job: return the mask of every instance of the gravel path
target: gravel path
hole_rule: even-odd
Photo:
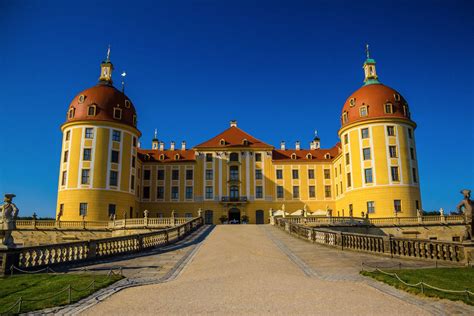
[[[411,304],[376,289],[363,282],[354,282],[350,280],[333,281],[311,278],[297,265],[271,240],[267,230],[274,228],[252,225],[219,225],[211,233],[199,249],[197,253],[178,278],[170,282],[126,289],[85,311],[85,314],[95,315],[106,314],[257,314],[292,314],[307,315],[312,314],[339,315],[343,314],[360,315],[374,314],[395,315],[424,315],[429,313],[417,305]]]

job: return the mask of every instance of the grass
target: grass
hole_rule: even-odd
[[[67,290],[59,294],[58,293],[70,284],[72,288],[80,291],[71,290],[71,303],[75,302],[93,293],[94,292],[115,282],[122,278],[122,276],[112,275],[109,277],[105,275],[79,274],[26,274],[22,275],[14,275],[0,279],[0,314],[2,315],[22,297],[24,299],[36,299],[40,301],[33,302],[23,301],[22,305],[21,312],[25,312],[68,304],[68,292]],[[96,283],[95,288],[86,289],[95,278]],[[16,306],[10,313],[17,313],[18,310]],[[57,296],[49,298],[56,294]]]
[[[451,290],[463,290],[467,289],[474,293],[474,268],[431,268],[429,269],[417,269],[395,270],[388,270],[385,272],[397,273],[400,278],[405,282],[412,284],[422,281],[428,284],[439,288]],[[361,274],[371,277],[377,280],[414,294],[440,298],[456,301],[462,301],[467,304],[474,305],[474,298],[472,295],[447,293],[424,287],[423,294],[420,287],[410,287],[403,284],[394,277],[375,271],[373,272],[361,271]]]

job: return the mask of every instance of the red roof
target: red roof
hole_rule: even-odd
[[[199,149],[206,148],[225,148],[232,147],[261,148],[270,149],[274,147],[267,144],[257,139],[234,125],[223,132],[214,137],[207,141],[196,146],[195,148]],[[247,143],[244,142],[247,141]]]
[[[165,163],[188,162],[195,162],[195,150],[155,150],[147,149],[149,150],[139,148],[137,155],[139,159],[143,162],[158,162]]]
[[[294,149],[278,150],[273,150],[272,157],[273,161],[308,161],[327,160],[331,160],[339,155],[341,151],[340,143],[337,143],[335,146],[329,149],[312,149],[314,150],[302,149],[298,150]],[[294,153],[296,159],[291,159]],[[329,154],[328,158],[324,157]]]

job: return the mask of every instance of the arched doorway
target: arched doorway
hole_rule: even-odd
[[[264,211],[262,210],[257,210],[256,213],[256,224],[264,224]]]
[[[213,223],[213,211],[211,210],[206,210],[204,214],[204,224],[207,224],[212,225]]]
[[[229,223],[240,224],[240,210],[236,208],[231,208],[228,213]]]

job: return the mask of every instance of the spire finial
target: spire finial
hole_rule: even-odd
[[[366,44],[366,50],[365,48],[367,59],[371,58],[370,57],[369,48],[369,44]]]
[[[154,134],[154,139],[157,139],[157,130],[155,127]]]
[[[125,80],[124,82],[126,75],[127,75],[125,71],[123,71],[121,75],[122,79],[122,93],[124,93],[125,85]]]
[[[314,133],[316,138],[318,136],[318,132],[315,128]]]
[[[111,49],[110,44],[108,45],[107,56],[106,61],[109,62],[110,62],[110,53]]]

